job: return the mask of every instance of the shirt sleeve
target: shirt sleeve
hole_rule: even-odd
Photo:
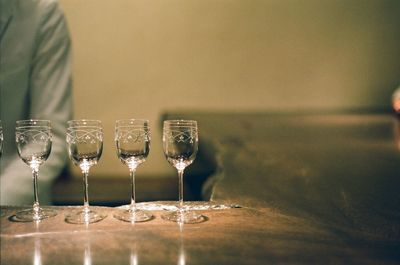
[[[39,10],[43,10],[42,18],[38,28],[35,41],[36,45],[32,61],[29,82],[30,119],[46,119],[51,121],[52,129],[52,149],[49,159],[40,167],[39,174],[39,199],[41,203],[46,204],[51,203],[51,185],[55,179],[66,165],[67,161],[67,152],[65,140],[66,121],[72,118],[72,100],[71,55],[71,42],[65,18],[63,13],[56,1],[44,1],[45,6]],[[15,205],[28,204],[32,203],[33,199],[33,194],[32,173],[27,165],[23,164],[19,157],[16,156],[10,164],[4,170],[4,178],[1,179],[2,191],[7,190],[1,194],[1,204],[11,204]]]

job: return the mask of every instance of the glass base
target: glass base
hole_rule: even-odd
[[[82,209],[83,210],[74,211],[66,215],[65,220],[67,223],[76,224],[86,224],[98,222],[106,218],[108,216],[105,214],[92,210],[89,208],[88,210]]]
[[[193,211],[178,211],[180,210],[176,211],[170,212],[161,216],[162,219],[175,222],[189,224],[198,223],[202,222],[206,220],[204,216]]]
[[[33,207],[30,209],[24,210],[16,213],[15,217],[15,221],[28,222],[37,221],[56,216],[57,215],[57,211],[51,209],[43,208],[39,208],[38,211],[34,211]]]
[[[143,222],[151,220],[153,217],[153,216],[150,212],[138,209],[133,210],[129,209],[130,210],[121,210],[114,213],[114,217],[117,219],[128,222]]]

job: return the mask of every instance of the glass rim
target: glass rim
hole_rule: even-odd
[[[128,123],[131,122],[144,123],[141,125],[149,126],[149,120],[147,119],[143,119],[139,118],[141,119],[120,119],[115,121],[115,124],[116,126],[121,123],[126,123],[124,122]],[[136,124],[128,124],[125,126],[134,125],[138,125]]]
[[[28,119],[26,120],[17,120],[16,123],[16,128],[31,127],[51,127],[51,122],[50,120],[32,119]],[[37,123],[44,123],[42,124],[35,124]]]
[[[164,125],[166,124],[170,124],[175,126],[184,125],[192,125],[196,124],[197,126],[197,121],[195,120],[187,120],[179,119],[176,119],[172,120],[164,120]]]
[[[68,127],[101,127],[102,125],[102,124],[101,120],[91,119],[73,119],[75,120],[71,120],[67,121]],[[79,124],[81,123],[90,123],[88,124]],[[96,123],[98,124],[93,124]]]

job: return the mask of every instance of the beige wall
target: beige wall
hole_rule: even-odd
[[[175,109],[224,110],[276,110],[323,109],[357,107],[380,107],[389,106],[391,93],[400,81],[400,1],[387,1],[281,0],[267,1],[241,0],[60,0],[68,18],[74,46],[74,93],[76,118],[97,118],[103,121],[105,129],[105,152],[98,166],[92,170],[94,176],[127,175],[127,169],[120,164],[115,155],[113,140],[113,128],[115,119],[135,117],[150,119],[153,131],[152,148],[148,161],[139,168],[138,174],[151,176],[175,174],[163,157],[160,138],[159,117],[164,110]]]

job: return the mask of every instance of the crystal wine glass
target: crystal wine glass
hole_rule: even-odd
[[[70,120],[68,124],[66,140],[68,145],[69,156],[75,165],[79,166],[83,174],[84,202],[83,209],[67,214],[65,219],[67,223],[81,224],[85,224],[97,222],[103,220],[107,215],[103,213],[95,211],[89,207],[88,188],[88,179],[89,171],[92,166],[96,165],[101,156],[103,147],[103,134],[101,121],[95,120]]]
[[[120,220],[130,222],[141,222],[150,220],[153,216],[150,212],[138,209],[135,203],[135,174],[137,167],[145,161],[149,153],[150,147],[150,133],[148,120],[134,119],[127,120],[120,120],[116,121],[115,130],[115,140],[117,151],[117,155],[123,164],[127,165],[129,169],[131,181],[131,203],[128,210],[121,210],[115,213],[114,217]]]
[[[163,145],[164,153],[168,162],[177,169],[179,180],[179,202],[178,209],[162,216],[163,219],[182,223],[195,223],[204,221],[204,216],[203,216],[183,207],[183,176],[185,168],[191,164],[195,159],[198,148],[198,135],[197,122],[189,120],[165,120],[163,127]]]
[[[56,211],[51,209],[42,208],[39,206],[38,191],[38,183],[39,167],[46,161],[50,154],[52,143],[51,124],[49,120],[21,120],[16,122],[16,141],[18,153],[21,159],[31,168],[33,176],[34,194],[34,201],[32,209],[24,210],[16,213],[15,218],[19,221],[37,221],[58,215]]]

